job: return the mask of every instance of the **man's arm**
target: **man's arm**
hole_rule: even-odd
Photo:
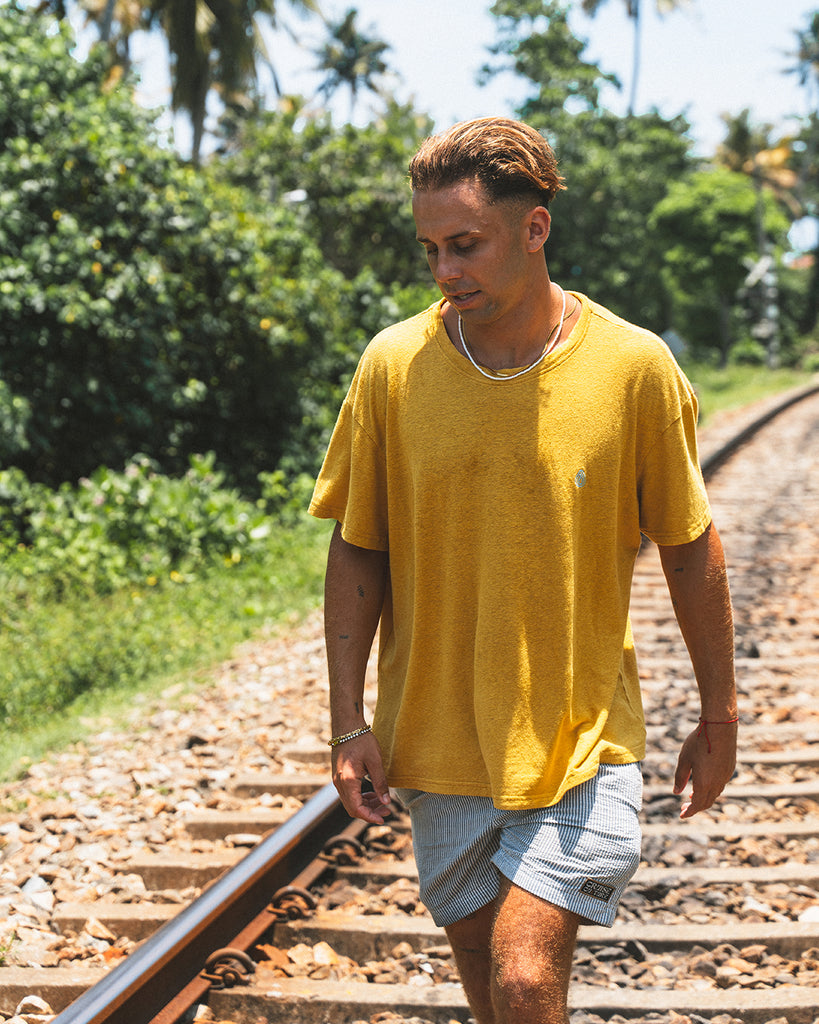
[[[690,780],[693,787],[692,799],[682,807],[681,817],[688,818],[713,804],[731,777],[735,768],[737,724],[726,724],[737,716],[737,706],[733,654],[734,646],[733,621],[729,588],[723,550],[716,528],[711,524],[699,538],[687,544],[659,547],[660,557],[677,619],[690,656],[700,694],[702,721],[713,724],[699,726],[685,740],[677,763],[674,792],[680,795]]]
[[[383,605],[388,571],[388,556],[386,552],[364,549],[349,544],[341,537],[341,528],[337,523],[330,545],[325,583],[325,631],[330,687],[331,724],[333,737],[343,736],[365,726],[363,701],[366,667]],[[380,749],[373,735],[369,732],[332,747],[333,780],[343,804],[350,815],[379,825],[386,815],[390,799]],[[362,781],[367,775],[375,792],[362,794]]]

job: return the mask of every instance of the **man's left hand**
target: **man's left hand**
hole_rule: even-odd
[[[676,796],[682,794],[687,784],[692,782],[692,794],[690,800],[682,805],[680,818],[690,818],[695,814],[712,806],[734,773],[736,761],[737,724],[702,723],[684,741],[677,763],[673,790]]]

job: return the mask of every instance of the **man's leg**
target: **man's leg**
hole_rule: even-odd
[[[572,912],[550,903],[516,886],[504,878],[497,901],[491,944],[491,1001],[494,1011],[493,1024],[568,1024],[567,1000],[573,956],[580,917]]]
[[[521,889],[503,878],[498,899],[474,914],[446,927],[464,989],[477,1024],[564,1024],[568,1021],[567,998],[579,917]]]
[[[491,951],[491,933],[497,905],[493,901],[469,916],[445,928],[454,955],[460,978],[472,1012],[477,1024],[496,1024],[491,1002],[491,982],[492,974]]]

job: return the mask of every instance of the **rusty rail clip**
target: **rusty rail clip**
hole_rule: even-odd
[[[311,911],[315,910],[317,903],[316,899],[310,891],[298,886],[289,885],[283,887],[276,892],[272,898],[268,910],[280,920],[286,919],[293,920],[299,918],[306,918]]]
[[[255,973],[255,964],[248,954],[241,950],[228,947],[216,951],[209,956],[201,973],[201,977],[209,981],[213,989],[231,988],[241,984],[247,984],[249,975]]]
[[[321,857],[331,863],[338,865],[351,865],[356,863],[365,856],[366,850],[362,843],[350,836],[338,835],[327,842],[322,850]]]

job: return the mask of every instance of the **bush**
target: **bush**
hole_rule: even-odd
[[[365,126],[334,125],[329,114],[306,116],[300,102],[291,97],[290,109],[265,112],[242,120],[238,128],[238,144],[234,151],[213,166],[214,175],[243,189],[265,208],[287,203],[297,210],[305,235],[316,241],[327,263],[352,281],[366,266],[384,288],[391,289],[396,284],[426,283],[430,277],[416,235],[407,176],[409,161],[424,137],[432,131],[432,122],[409,107],[390,102],[383,114]]]
[[[79,587],[100,596],[134,583],[156,585],[163,579],[181,580],[213,563],[236,564],[247,554],[260,549],[274,526],[265,501],[249,502],[224,485],[224,474],[216,471],[212,455],[191,457],[189,470],[180,478],[163,476],[146,456],[135,456],[121,473],[102,468],[74,488],[66,484],[55,490],[29,482],[20,471],[0,471],[0,501],[5,508],[0,520],[0,554],[5,554],[0,579],[5,578],[8,589],[19,591],[23,581],[35,582],[40,593],[60,594]],[[281,506],[287,503],[281,493],[276,497]]]
[[[741,365],[764,366],[767,361],[767,352],[764,346],[751,338],[746,338],[733,345],[730,351],[729,360],[733,365]]]
[[[31,413],[29,402],[24,399],[13,395],[4,381],[0,380],[0,466],[11,464],[16,455],[28,448],[27,428]]]
[[[133,585],[105,597],[93,598],[74,587],[57,602],[35,594],[37,600],[13,599],[5,587],[0,590],[0,723],[7,739],[0,754],[0,776],[9,763],[9,748],[18,732],[28,736],[18,753],[36,756],[41,753],[27,733],[72,708],[87,714],[104,711],[116,695],[137,694],[149,683],[168,683],[179,671],[204,668],[229,655],[235,644],[319,603],[326,550],[326,525],[312,521],[287,529],[277,529],[254,549],[254,555],[228,567],[217,559],[193,575],[166,580],[164,585]],[[61,736],[62,743],[77,740],[77,723]]]

